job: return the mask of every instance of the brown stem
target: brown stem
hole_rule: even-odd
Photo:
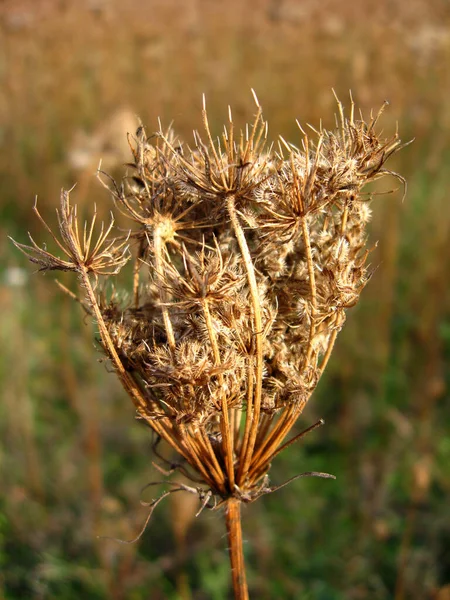
[[[309,427],[298,434],[294,436],[274,450],[273,450],[271,454],[266,453],[266,455],[263,454],[263,458],[259,460],[253,465],[249,475],[252,476],[265,471],[265,465],[270,459],[270,462],[280,453],[313,430],[320,426],[324,424],[324,421],[321,419]]]
[[[243,545],[241,521],[241,502],[235,498],[231,498],[227,500],[226,513],[226,521],[232,577],[233,587],[235,600],[248,600],[249,597],[246,577],[243,550]]]
[[[175,345],[175,341],[172,324],[170,318],[168,308],[165,303],[167,300],[167,294],[161,282],[164,274],[163,258],[163,254],[165,247],[165,245],[161,235],[160,226],[155,226],[153,237],[154,246],[155,268],[158,277],[158,281],[161,286],[161,307],[163,319],[169,347],[174,351]]]
[[[317,301],[317,295],[315,279],[314,265],[313,261],[309,230],[305,217],[302,220],[302,231],[309,277],[309,281],[311,292],[311,304],[312,306],[311,323],[309,335],[308,346],[306,354],[306,362],[310,361],[313,348],[313,342],[316,331],[316,325],[315,321],[316,317]]]
[[[144,238],[140,241],[137,255],[134,262],[133,267],[133,291],[134,307],[137,308],[139,307],[139,294],[140,274],[140,270],[142,262],[142,258],[144,250]]]
[[[86,267],[80,266],[79,273],[82,284],[86,292],[89,303],[98,326],[101,339],[105,349],[111,360],[115,368],[119,378],[124,388],[131,398],[138,412],[161,437],[165,440],[183,456],[187,459],[186,449],[178,444],[175,438],[170,435],[170,426],[163,424],[162,419],[159,423],[155,420],[151,420],[147,418],[145,410],[146,404],[146,400],[132,376],[126,370],[119,357],[113,342],[110,336],[97,301]]]
[[[340,326],[343,319],[341,312],[337,317],[335,327],[329,338],[326,351],[319,367],[319,372],[321,376],[327,365],[334,347],[335,342],[338,334],[340,330]]]
[[[229,481],[230,490],[233,491],[235,483],[234,478],[234,472],[232,438],[233,431],[230,427],[229,417],[226,397],[224,391],[224,386],[223,375],[219,372],[218,379],[221,391],[221,406],[222,412],[220,422],[223,441],[225,462]],[[206,324],[214,357],[215,363],[218,367],[221,363],[220,354],[217,339],[213,325],[209,308],[208,301],[204,300],[202,305]]]
[[[239,222],[236,210],[234,197],[230,196],[227,200],[228,213],[241,253],[244,262],[253,308],[256,359],[255,370],[255,384],[253,402],[248,398],[246,421],[241,451],[241,462],[238,477],[239,482],[244,481],[250,467],[251,459],[255,444],[261,409],[263,369],[263,342],[262,319],[259,294],[253,261],[247,243],[244,232]]]
[[[274,452],[283,441],[293,426],[298,416],[297,412],[292,407],[290,409],[284,412],[265,440],[258,448],[255,452],[252,458],[252,466],[249,473],[253,473],[260,468],[261,465],[267,463]]]

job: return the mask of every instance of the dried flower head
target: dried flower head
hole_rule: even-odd
[[[329,359],[337,335],[344,323],[346,309],[355,305],[368,280],[366,226],[370,218],[370,195],[363,191],[366,185],[388,174],[403,179],[385,168],[385,162],[402,147],[397,133],[385,140],[375,129],[382,110],[367,122],[355,119],[353,101],[347,118],[340,102],[336,130],[313,131],[312,138],[304,132],[300,149],[281,139],[277,148],[267,146],[267,125],[256,97],[257,113],[253,124],[236,136],[231,115],[221,139],[212,139],[205,106],[202,111],[206,142],[196,133],[192,149],[180,144],[170,130],[148,137],[142,125],[130,140],[133,160],[121,185],[102,177],[111,191],[117,208],[132,221],[132,228],[126,239],[109,239],[112,224],[92,243],[94,222],[80,233],[68,192],[63,192],[58,217],[62,242],[52,235],[66,258],[58,259],[32,242],[32,246],[16,245],[43,269],[72,270],[79,273],[90,310],[98,325],[102,346],[135,404],[139,417],[174,448],[219,501],[249,502],[270,491],[267,476],[273,457],[300,436],[285,440],[315,389]],[[96,289],[91,276],[115,277],[128,260],[128,244],[133,254],[133,299],[126,305]]]
[[[35,202],[34,211],[40,221],[48,231],[59,248],[66,257],[65,259],[53,255],[44,248],[40,248],[29,234],[32,245],[31,246],[12,241],[16,246],[29,257],[30,261],[39,265],[40,271],[59,270],[91,273],[95,275],[117,275],[130,257],[127,242],[108,238],[114,226],[114,220],[112,216],[109,224],[106,228],[102,222],[97,241],[93,240],[96,221],[96,213],[95,211],[89,226],[85,221],[81,235],[78,223],[76,206],[71,206],[69,198],[69,191],[62,190],[60,200],[60,210],[57,210],[57,218],[61,237],[60,241],[41,216]]]

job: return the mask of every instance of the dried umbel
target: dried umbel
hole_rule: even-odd
[[[171,130],[148,136],[142,127],[129,139],[133,159],[121,184],[101,176],[112,192],[116,208],[133,222],[129,234],[110,239],[112,224],[94,240],[94,222],[80,230],[68,192],[62,192],[59,219],[61,242],[52,234],[65,258],[59,258],[36,246],[16,245],[44,270],[76,270],[86,296],[85,307],[97,322],[102,348],[136,407],[137,415],[182,456],[182,469],[204,485],[195,489],[204,499],[226,504],[236,597],[247,597],[240,541],[239,505],[271,491],[267,475],[273,457],[302,435],[286,439],[314,390],[329,359],[337,335],[344,323],[346,309],[355,305],[368,280],[366,226],[370,218],[370,195],[362,191],[365,185],[387,175],[401,177],[385,168],[385,161],[402,146],[397,134],[386,140],[375,131],[381,111],[367,122],[354,117],[353,102],[347,118],[340,103],[336,131],[313,131],[312,139],[304,133],[300,149],[281,139],[277,146],[267,146],[267,127],[257,101],[257,113],[253,124],[237,135],[231,115],[221,139],[214,142],[203,108],[204,138],[196,134],[193,150],[179,142]],[[115,279],[129,258],[133,266],[133,288],[125,302],[98,280]]]

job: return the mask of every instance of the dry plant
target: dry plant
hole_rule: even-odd
[[[111,237],[114,221],[95,234],[96,215],[89,224],[80,225],[68,191],[62,191],[58,220],[61,238],[54,234],[35,207],[36,214],[59,248],[61,257],[32,241],[30,246],[14,242],[42,271],[55,270],[76,272],[85,297],[79,300],[98,325],[101,346],[135,407],[138,417],[180,454],[182,460],[176,467],[193,481],[192,485],[175,485],[170,492],[185,490],[197,494],[204,508],[225,508],[235,598],[248,598],[242,543],[240,507],[280,488],[270,486],[268,474],[272,461],[278,454],[321,423],[287,439],[325,369],[348,308],[354,306],[369,278],[366,226],[370,218],[370,193],[362,191],[365,185],[390,174],[404,183],[403,177],[385,168],[385,161],[402,147],[397,133],[387,139],[377,132],[377,124],[384,107],[367,121],[355,115],[353,101],[347,117],[339,101],[336,130],[311,129],[298,148],[280,138],[278,145],[267,145],[267,126],[255,95],[257,111],[253,124],[236,133],[230,109],[229,121],[220,139],[213,140],[204,103],[203,110],[204,139],[195,132],[193,149],[183,145],[169,128],[148,137],[142,125],[130,139],[133,160],[120,184],[102,172],[99,179],[110,189],[117,209],[134,223],[128,234]],[[124,294],[116,277],[130,260],[133,268],[132,289]],[[326,473],[307,472],[293,478],[305,476],[332,477]],[[150,504],[150,512],[165,494]]]

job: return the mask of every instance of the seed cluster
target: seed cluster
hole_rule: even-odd
[[[220,141],[212,139],[205,107],[203,111],[204,139],[196,132],[193,149],[179,142],[171,130],[148,137],[142,126],[130,140],[133,159],[121,184],[105,179],[119,211],[134,222],[126,240],[101,233],[96,244],[92,244],[93,224],[80,235],[67,192],[63,193],[59,220],[64,261],[37,247],[16,244],[44,269],[77,270],[87,291],[87,307],[98,323],[103,348],[135,404],[140,417],[176,449],[214,493],[224,500],[232,495],[249,502],[269,490],[265,482],[272,458],[288,444],[285,439],[315,388],[328,361],[336,336],[345,322],[345,310],[355,305],[368,280],[366,230],[370,215],[370,196],[362,191],[365,185],[387,174],[402,178],[384,167],[386,160],[402,146],[397,134],[386,140],[375,131],[381,111],[367,122],[354,117],[353,102],[349,117],[345,116],[340,102],[336,131],[312,130],[312,139],[304,131],[300,149],[280,139],[277,146],[267,144],[267,126],[256,98],[257,112],[254,123],[236,135],[231,114]],[[133,291],[127,304],[97,289],[96,279],[99,274],[114,278],[124,265],[129,245],[133,266]]]

